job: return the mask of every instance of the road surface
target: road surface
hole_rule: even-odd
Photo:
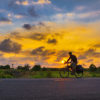
[[[61,79],[57,78],[59,79],[0,79],[0,100],[100,100],[100,78],[91,78],[77,79],[71,78],[65,79]]]

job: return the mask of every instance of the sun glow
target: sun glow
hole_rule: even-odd
[[[60,62],[64,64],[64,63],[68,60],[64,58],[64,59]]]

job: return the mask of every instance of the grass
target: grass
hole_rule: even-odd
[[[0,78],[60,78],[59,71],[26,71],[18,70],[10,69],[8,70],[0,70]],[[91,72],[89,71],[85,71],[84,74],[83,78],[84,77],[100,77],[100,71]],[[70,77],[75,77],[71,75],[70,75]]]

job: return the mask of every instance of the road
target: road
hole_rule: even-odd
[[[0,100],[100,100],[100,78],[91,78],[77,79],[73,78],[63,79],[57,78],[59,79],[0,79]]]

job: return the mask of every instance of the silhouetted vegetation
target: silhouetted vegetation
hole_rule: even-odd
[[[30,70],[35,71],[40,71],[41,69],[41,65],[34,65],[34,67]]]
[[[42,71],[47,71],[47,69],[48,68],[44,67],[43,66]]]
[[[97,70],[96,66],[93,64],[91,64],[89,68],[90,71],[93,72]]]
[[[0,65],[0,69],[10,69],[10,65],[4,65],[6,66]]]
[[[35,65],[32,67],[29,65],[27,64],[23,66],[19,66],[15,68],[12,68],[12,65],[10,68],[10,65],[0,65],[0,78],[57,78],[61,77],[59,75],[59,68],[53,68],[41,67],[41,65]],[[93,64],[92,64],[88,67],[90,68],[85,68],[84,71],[84,77],[100,77],[100,67],[97,67]]]
[[[27,63],[24,67],[22,66],[18,66],[17,69],[20,70],[28,71],[30,68],[30,67]]]

